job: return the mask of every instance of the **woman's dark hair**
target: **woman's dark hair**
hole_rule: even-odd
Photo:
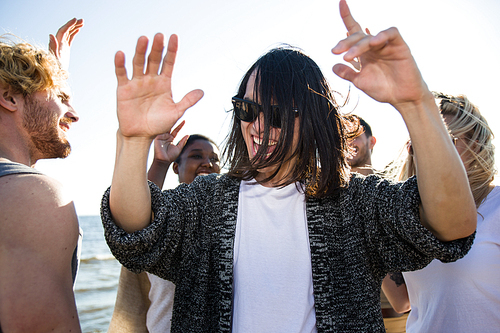
[[[277,175],[283,163],[297,157],[290,173],[278,181],[278,186],[284,186],[298,181],[304,185],[307,196],[321,197],[332,194],[338,189],[347,185],[349,176],[345,155],[347,147],[346,139],[345,118],[339,115],[338,108],[328,83],[315,62],[299,50],[288,46],[272,49],[256,61],[243,77],[236,96],[240,98],[244,97],[250,76],[255,73],[254,101],[262,105],[265,123],[263,137],[263,143],[251,161],[241,130],[241,122],[233,115],[232,128],[226,140],[224,151],[225,160],[229,166],[228,175],[246,180],[257,177],[259,169],[274,165],[279,166],[273,175],[261,182],[267,182]],[[266,159],[272,114],[272,105],[278,105],[281,115],[281,133],[276,147],[270,156]],[[300,127],[297,148],[292,152],[295,117],[295,110],[298,110]]]
[[[199,134],[193,134],[192,136],[191,134],[186,142],[186,143],[181,152],[177,158],[174,162],[180,165],[181,157],[187,148],[195,142],[199,140],[203,140],[208,142],[212,144],[219,149],[217,144],[214,141],[207,137]]]

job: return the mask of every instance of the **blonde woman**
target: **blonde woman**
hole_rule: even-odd
[[[477,216],[477,230],[474,243],[470,251],[464,258],[453,263],[443,263],[435,259],[426,267],[417,271],[403,273],[404,281],[394,282],[398,279],[385,278],[382,288],[396,310],[402,312],[411,309],[407,324],[407,332],[488,332],[494,327],[500,327],[500,282],[499,278],[500,274],[500,188],[492,184],[495,172],[494,163],[494,147],[492,143],[493,134],[486,120],[475,106],[464,96],[451,96],[435,94],[439,101],[440,111],[449,130],[451,139],[454,143],[466,170],[470,185],[478,211]],[[401,169],[400,179],[406,179],[414,175],[418,166],[414,163],[412,147],[409,141],[408,148],[408,156]],[[445,161],[436,161],[446,167]]]

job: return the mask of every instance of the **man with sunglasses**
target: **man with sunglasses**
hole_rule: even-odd
[[[191,91],[177,104],[171,99],[171,77],[177,49],[177,37],[172,35],[160,70],[164,35],[156,34],[145,70],[147,39],[142,36],[137,43],[132,80],[127,79],[123,53],[117,52],[115,62],[118,85],[118,115],[117,152],[113,181],[102,200],[102,217],[106,238],[115,257],[131,271],[145,270],[176,283],[176,289],[171,332],[385,332],[380,309],[380,284],[387,272],[419,269],[435,258],[450,262],[461,257],[470,249],[475,225],[475,207],[461,162],[449,140],[433,98],[421,76],[408,48],[394,27],[374,36],[365,34],[351,15],[345,1],[340,1],[340,13],[350,35],[331,50],[349,62],[357,60],[362,66],[359,72],[340,64],[334,66],[333,71],[379,101],[391,103],[403,116],[419,153],[419,182],[414,178],[402,184],[391,183],[374,175],[365,177],[349,173],[346,157],[348,131],[327,83],[317,64],[294,48],[276,48],[265,54],[247,71],[233,100],[234,116],[224,153],[229,169],[228,174],[197,177],[193,183],[163,192],[145,179],[149,148],[155,136],[170,130],[186,110],[203,96],[200,90]],[[447,159],[449,168],[444,172],[433,162],[439,158]]]

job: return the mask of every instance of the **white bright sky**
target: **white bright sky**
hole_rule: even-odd
[[[73,17],[84,18],[85,26],[75,38],[69,71],[74,100],[73,104],[81,118],[71,129],[69,137],[74,151],[66,160],[38,161],[37,168],[61,181],[74,200],[79,215],[98,215],[101,195],[111,183],[115,152],[115,134],[118,126],[116,118],[116,84],[113,62],[115,51],[124,50],[129,68],[138,36],[145,35],[151,39],[156,32],[179,34],[179,49],[173,84],[174,99],[178,100],[191,89],[204,89],[205,97],[183,116],[187,123],[179,136],[196,133],[206,134],[220,144],[225,137],[230,116],[225,110],[231,110],[230,99],[235,93],[240,80],[250,65],[267,50],[282,43],[292,44],[301,48],[317,62],[335,90],[346,96],[350,84],[338,78],[331,71],[332,65],[343,60],[329,51],[346,33],[339,15],[337,0],[211,0],[145,0],[141,1],[91,0],[84,1],[68,0],[2,0],[0,4],[0,33],[10,32],[28,41],[47,47],[49,33],[55,33],[59,27]],[[428,0],[412,1],[390,0],[349,0],[354,17],[374,34],[391,26],[398,27],[411,50],[430,89],[452,94],[464,93],[480,108],[495,133],[500,133],[498,105],[500,69],[499,63],[500,55],[500,2],[496,0]],[[407,132],[399,114],[390,105],[376,103],[352,86],[350,103],[343,109],[361,115],[370,124],[378,141],[373,154],[374,166],[380,168],[395,157],[407,137]],[[170,171],[165,187],[173,187],[177,182],[176,176]],[[445,166],[447,161],[435,161]]]

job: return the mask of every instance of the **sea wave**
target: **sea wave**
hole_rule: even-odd
[[[93,286],[88,288],[82,287],[76,287],[75,290],[76,293],[84,293],[91,292],[96,294],[105,292],[109,291],[116,292],[116,291],[118,284],[119,283],[114,283],[116,284],[109,284],[111,285],[97,287]]]
[[[90,256],[85,258],[81,258],[79,262],[84,263],[92,261],[101,261],[116,260],[114,256],[111,254],[96,254],[98,255]]]

